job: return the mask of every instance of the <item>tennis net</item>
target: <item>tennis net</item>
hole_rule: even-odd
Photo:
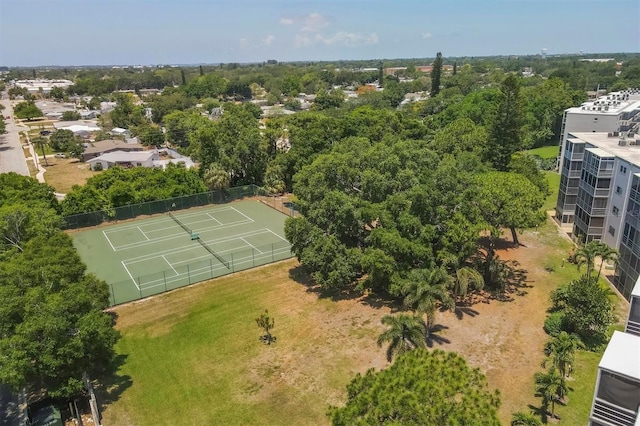
[[[190,234],[192,234],[192,230],[189,228],[176,217],[173,213],[169,212],[169,216],[179,225],[187,232]]]
[[[230,269],[229,264],[226,260],[214,251],[205,243],[198,237],[197,240],[201,245],[215,257],[228,269]]]

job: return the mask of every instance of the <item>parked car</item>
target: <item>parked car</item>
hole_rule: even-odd
[[[53,156],[55,156],[55,158],[66,158],[66,154],[62,153],[57,153]]]
[[[49,130],[41,130],[40,133],[41,136],[47,136],[51,134],[52,132]]]

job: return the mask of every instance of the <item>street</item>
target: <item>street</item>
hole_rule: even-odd
[[[15,172],[22,175],[29,176],[29,172],[19,136],[19,130],[15,123],[16,122],[10,100],[4,97],[0,102],[5,108],[0,113],[11,118],[5,121],[6,125],[6,133],[0,136],[0,173]]]

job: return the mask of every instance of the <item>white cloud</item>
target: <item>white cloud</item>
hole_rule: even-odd
[[[302,28],[301,28],[303,32],[317,32],[321,29],[328,26],[329,24],[328,20],[320,14],[315,12],[303,17],[302,22]]]
[[[249,46],[249,42],[246,38],[242,38],[239,40],[239,44],[241,48],[247,48]]]
[[[295,36],[294,41],[294,45],[297,47],[305,47],[310,45],[314,42],[313,41],[308,35],[299,34]]]
[[[426,33],[422,33],[422,38],[427,39],[431,38],[432,36],[433,35],[429,32],[424,32]]]
[[[310,32],[314,33],[319,31],[323,28],[329,26],[329,20],[321,14],[316,12],[306,15],[302,15],[287,17],[280,17],[279,23],[282,25],[290,26],[295,24],[301,32]]]
[[[339,44],[351,47],[356,46],[377,44],[379,40],[377,34],[373,33],[369,35],[363,35],[341,31],[334,34],[334,35],[326,37],[320,34],[315,35],[316,41],[329,45]]]
[[[263,39],[263,44],[267,46],[270,46],[273,42],[275,40],[275,36],[271,35],[269,35]]]

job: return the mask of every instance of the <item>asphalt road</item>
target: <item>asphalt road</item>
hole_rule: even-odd
[[[17,128],[10,101],[4,97],[0,102],[5,106],[4,110],[0,111],[4,116],[9,116],[12,118],[5,120],[7,133],[0,135],[0,173],[15,172],[22,175],[29,176],[29,170],[27,166],[26,160],[19,137],[19,129]]]

